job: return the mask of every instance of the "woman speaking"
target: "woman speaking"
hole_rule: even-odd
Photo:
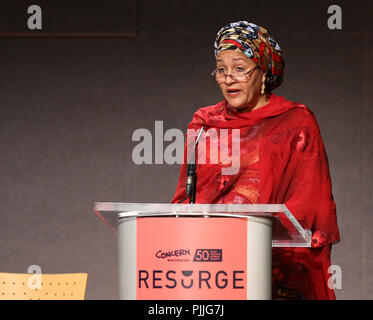
[[[201,108],[195,113],[187,129],[212,129],[231,133],[235,129],[239,130],[240,155],[239,168],[235,174],[223,175],[221,168],[227,164],[209,162],[209,149],[220,144],[221,134],[210,140],[210,144],[205,146],[206,161],[203,165],[197,162],[198,182],[195,199],[195,203],[220,204],[285,204],[304,229],[310,229],[312,233],[312,248],[273,248],[273,278],[272,283],[273,299],[335,299],[334,291],[328,285],[331,245],[339,241],[339,234],[336,216],[336,208],[332,193],[328,161],[318,124],[312,111],[302,104],[290,101],[271,92],[283,82],[284,61],[281,48],[265,28],[244,21],[227,24],[218,32],[214,45],[216,68],[212,73],[225,99],[216,104]],[[178,185],[172,203],[180,202],[185,198],[187,173],[186,164],[182,164]]]

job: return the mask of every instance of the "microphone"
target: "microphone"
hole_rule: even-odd
[[[197,179],[196,170],[196,165],[194,164],[188,164],[187,173],[186,193],[188,195],[190,195],[190,203],[195,203],[195,197],[196,191],[195,193],[196,185],[196,177]]]
[[[195,203],[196,190],[197,178],[196,170],[195,157],[195,153],[198,142],[204,129],[204,127],[202,127],[200,131],[194,146],[193,155],[193,159],[192,163],[188,163],[187,168],[187,174],[186,191],[186,195],[181,201],[177,202],[180,203],[184,201],[189,197],[190,197],[190,202],[191,204]]]

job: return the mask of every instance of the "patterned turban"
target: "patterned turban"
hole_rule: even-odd
[[[266,73],[266,84],[269,89],[272,90],[276,88],[281,84],[283,80],[284,62],[281,49],[277,42],[269,35],[266,29],[255,24],[244,21],[238,21],[224,26],[217,34],[214,46],[215,57],[221,50],[236,50],[240,51],[254,61],[262,71]]]

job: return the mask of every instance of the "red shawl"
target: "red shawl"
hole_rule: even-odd
[[[206,164],[198,164],[198,153],[196,154],[198,180],[196,196],[196,203],[280,204],[284,203],[303,227],[312,231],[312,248],[273,248],[273,299],[335,299],[334,291],[328,287],[327,283],[330,276],[327,271],[330,263],[331,244],[339,242],[339,234],[336,217],[336,208],[332,193],[328,162],[318,124],[312,112],[304,105],[289,101],[282,97],[271,94],[268,104],[256,110],[241,113],[229,106],[225,99],[218,104],[198,109],[187,128],[196,130],[204,126],[206,131],[213,127],[218,133],[220,129],[240,129],[240,165],[238,173],[233,175],[222,175],[223,163],[211,164],[209,160],[210,148],[214,143],[220,145],[219,138],[206,139]],[[181,167],[179,182],[172,202],[175,203],[184,198],[186,181],[186,150],[184,152],[184,163]],[[232,130],[228,130],[228,141],[232,141],[231,136]],[[230,142],[228,149],[233,148]]]

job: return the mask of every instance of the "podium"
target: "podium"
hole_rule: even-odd
[[[284,204],[185,204],[137,203],[95,202],[95,212],[118,236],[119,284],[119,299],[132,300],[248,300],[272,299],[272,247],[311,247],[311,232],[303,228]]]

